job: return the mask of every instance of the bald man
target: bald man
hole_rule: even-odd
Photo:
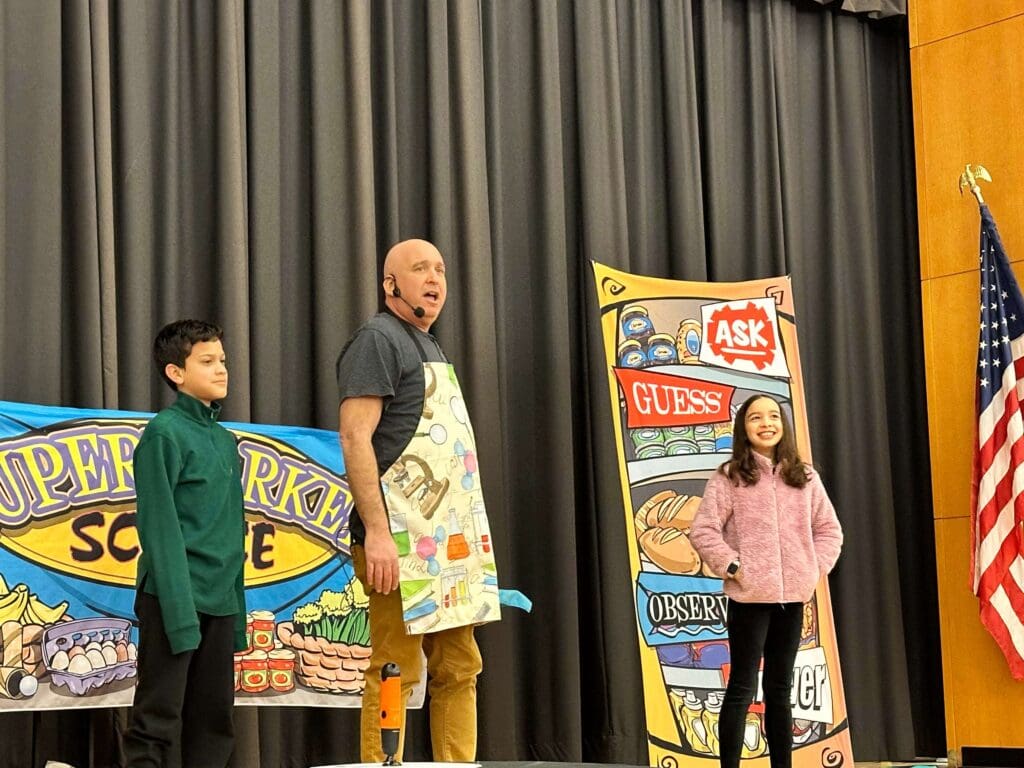
[[[493,550],[475,455],[474,437],[457,378],[436,339],[428,332],[446,303],[447,287],[444,258],[436,247],[425,240],[407,240],[394,245],[385,258],[383,283],[386,310],[367,321],[350,339],[338,358],[340,436],[347,477],[355,505],[351,523],[354,571],[369,594],[371,661],[366,673],[361,722],[361,761],[383,762],[380,732],[380,674],[385,663],[396,662],[401,668],[403,704],[398,759],[404,744],[404,705],[421,676],[421,654],[426,654],[430,697],[430,726],[434,760],[449,762],[474,762],[476,749],[476,681],[483,664],[474,636],[474,626],[500,618]]]

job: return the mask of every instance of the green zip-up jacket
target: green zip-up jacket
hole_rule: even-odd
[[[189,395],[180,392],[175,403],[157,414],[146,427],[134,452],[134,475],[137,499],[137,526],[142,552],[138,562],[137,583],[145,592],[157,596],[170,648],[174,654],[198,648],[200,640],[198,613],[216,616],[235,616],[235,650],[245,649],[244,542],[244,517],[240,465],[234,436],[217,423],[220,405],[207,406]]]

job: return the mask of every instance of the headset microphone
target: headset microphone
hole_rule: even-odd
[[[391,293],[393,297],[399,299],[412,309],[414,315],[418,318],[423,318],[425,314],[424,308],[418,305],[414,305],[402,296],[401,292],[393,275],[392,277],[393,285]]]

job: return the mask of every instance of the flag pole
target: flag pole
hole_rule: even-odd
[[[965,189],[969,189],[978,201],[979,206],[984,205],[984,201],[978,180],[992,182],[992,177],[984,166],[966,164],[964,172],[959,175],[959,189],[962,196]]]

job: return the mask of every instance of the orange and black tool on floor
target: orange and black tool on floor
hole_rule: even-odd
[[[382,750],[385,756],[383,765],[388,766],[401,765],[400,761],[394,758],[398,751],[401,726],[401,713],[402,703],[400,670],[397,664],[390,662],[385,664],[381,670],[380,706],[381,713],[380,732]]]

